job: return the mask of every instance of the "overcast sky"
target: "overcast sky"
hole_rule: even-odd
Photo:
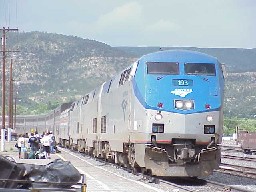
[[[0,28],[5,27],[18,27],[20,31],[39,31],[69,35],[92,39],[106,43],[112,46],[178,46],[209,47],[227,47],[250,48],[256,48],[256,0],[0,0]]]

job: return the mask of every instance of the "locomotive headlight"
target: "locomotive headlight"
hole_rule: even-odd
[[[179,100],[176,100],[175,103],[175,108],[180,109],[182,109],[184,104],[183,105],[183,101]]]
[[[175,109],[184,110],[189,110],[194,109],[194,101],[192,100],[175,100],[174,103],[175,107],[174,105]]]
[[[206,117],[206,119],[208,122],[212,122],[213,120],[213,116],[209,115]]]
[[[159,121],[160,120],[163,118],[162,114],[160,112],[155,115],[155,120]]]
[[[188,109],[192,109],[193,107],[193,101],[189,100],[187,101],[185,101],[185,108]]]

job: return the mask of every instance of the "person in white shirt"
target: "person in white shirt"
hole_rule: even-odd
[[[50,151],[50,153],[55,153],[55,146],[56,148],[55,143],[55,137],[52,132],[51,130],[49,133],[49,137],[51,137]]]
[[[23,134],[21,134],[17,141],[17,147],[19,151],[19,159],[21,156],[21,148],[25,148],[25,142],[26,142],[25,138]]]
[[[46,133],[41,140],[42,146],[43,144],[43,149],[46,153],[46,157],[44,157],[50,159],[50,146],[52,141],[50,135],[49,137],[49,133]]]

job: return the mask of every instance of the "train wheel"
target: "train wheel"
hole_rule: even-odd
[[[128,155],[129,159],[129,163],[131,167],[135,167],[136,162],[135,157],[135,148],[133,144],[131,144],[131,146],[129,148]]]
[[[89,154],[90,156],[94,156],[93,155],[94,148],[93,147],[89,147],[88,155]]]
[[[132,167],[131,170],[132,174],[137,175],[139,175],[139,169],[136,167]]]
[[[109,161],[111,158],[110,148],[109,143],[104,143],[103,146],[103,151],[102,149],[103,155],[103,159],[104,157],[105,161]]]
[[[152,175],[152,170],[151,169],[147,169],[146,172],[147,177],[148,175],[148,179],[149,183],[152,183],[159,184],[160,182],[159,178],[155,177],[157,176]]]
[[[131,168],[133,174],[137,175],[140,170],[139,167],[136,162],[135,153],[135,149],[134,144],[131,144],[129,148],[128,155],[129,164]]]
[[[244,149],[244,153],[247,154],[252,154],[250,149]]]

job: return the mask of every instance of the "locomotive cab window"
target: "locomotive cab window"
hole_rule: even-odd
[[[158,74],[171,75],[175,75],[179,74],[179,64],[175,62],[147,62],[147,74]]]
[[[214,66],[214,64],[204,63],[189,63],[185,64],[185,73],[189,75],[201,75],[216,76],[215,64]]]

